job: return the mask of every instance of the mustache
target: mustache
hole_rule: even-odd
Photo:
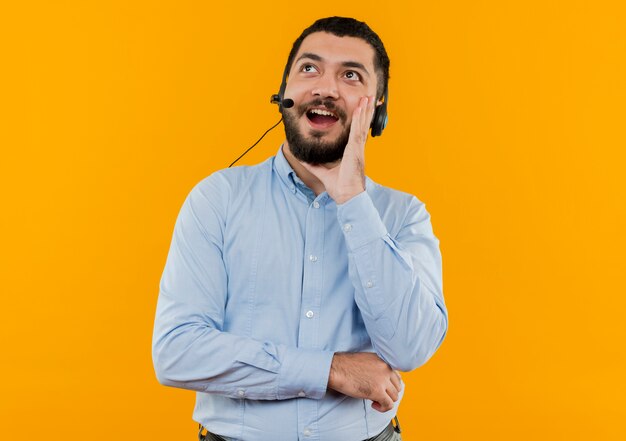
[[[299,115],[303,115],[312,107],[318,107],[322,106],[329,110],[334,112],[342,122],[345,122],[347,118],[346,112],[342,109],[336,106],[333,100],[323,100],[318,98],[313,100],[306,103],[300,104],[296,107],[296,109]]]

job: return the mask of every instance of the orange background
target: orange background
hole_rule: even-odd
[[[405,440],[626,440],[626,396],[625,169],[626,161],[626,17],[623,1],[488,1],[305,3],[278,1],[267,4],[194,1],[70,1],[16,1],[0,7],[2,97],[0,109],[1,268],[0,437],[11,441],[43,437],[48,440],[109,439],[193,440],[196,429],[190,418],[195,394],[158,385],[151,366],[150,345],[158,285],[178,210],[193,184],[230,163],[280,117],[268,97],[277,91],[288,50],[300,31],[320,16],[349,15],[367,21],[383,38],[391,57],[390,124],[383,136],[367,143],[367,172],[374,180],[415,194],[427,204],[444,256],[444,290],[450,313],[450,331],[441,349],[426,366],[403,376],[409,388],[400,413]],[[275,153],[284,135],[278,128],[241,162],[251,165]]]

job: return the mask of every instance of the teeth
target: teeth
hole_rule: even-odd
[[[335,115],[331,112],[321,109],[313,109],[309,112],[313,113],[326,116],[330,116],[335,117]]]

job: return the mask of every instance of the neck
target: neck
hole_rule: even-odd
[[[303,182],[307,186],[314,192],[316,196],[326,191],[325,187],[321,181],[313,174],[304,167],[301,161],[296,158],[292,153],[286,140],[285,139],[282,149],[284,156],[296,174]],[[329,169],[338,166],[340,160],[335,163],[321,164],[321,166]]]

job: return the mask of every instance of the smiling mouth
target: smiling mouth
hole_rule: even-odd
[[[315,108],[307,111],[306,114],[307,118],[313,127],[318,128],[327,128],[335,124],[339,119],[337,115],[332,111],[325,109]]]

